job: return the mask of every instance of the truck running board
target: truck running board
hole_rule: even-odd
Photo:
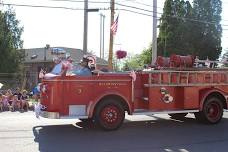
[[[137,109],[131,114],[134,115],[146,115],[161,114],[166,114],[181,113],[192,113],[199,112],[199,110],[174,110],[170,111],[166,110],[162,111],[150,111],[146,109]]]

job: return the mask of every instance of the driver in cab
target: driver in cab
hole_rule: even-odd
[[[73,76],[74,75],[83,76],[91,76],[92,74],[91,70],[89,66],[90,65],[88,65],[91,60],[87,59],[89,58],[84,57],[83,58],[80,63],[80,67],[81,66],[79,69],[75,70],[72,71]]]

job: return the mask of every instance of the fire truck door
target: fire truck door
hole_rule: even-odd
[[[86,114],[86,108],[90,99],[91,96],[92,84],[90,81],[84,81],[83,80],[79,81],[67,82],[64,87],[64,105],[65,109],[64,113],[68,114],[70,116],[85,116]]]

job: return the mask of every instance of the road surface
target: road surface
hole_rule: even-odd
[[[221,122],[216,125],[206,125],[197,123],[192,114],[188,114],[186,119],[182,120],[178,120],[170,119],[168,115],[140,116],[127,116],[123,125],[119,130],[109,132],[100,130],[99,128],[83,123],[76,119],[66,120],[54,120],[42,118],[36,119],[32,111],[23,113],[17,112],[0,112],[0,152],[69,152],[228,152],[228,113],[225,113]]]

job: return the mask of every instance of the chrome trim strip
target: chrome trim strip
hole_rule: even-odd
[[[179,86],[184,86],[182,87],[186,86],[190,86],[188,87],[195,86],[227,86],[228,84],[226,83],[199,83],[195,84],[191,83],[186,84],[188,83],[184,84],[185,83],[181,84],[154,84],[148,85],[150,84],[144,84],[145,87],[154,87],[169,86],[174,86],[172,87]]]
[[[149,73],[170,73],[168,72],[175,73],[194,73],[192,74],[197,73],[209,73],[213,72],[214,73],[219,73],[217,72],[221,73],[225,73],[223,74],[228,73],[228,69],[224,69],[212,70],[196,70],[194,69],[190,71],[189,70],[183,71],[179,70],[181,71],[173,70],[158,70],[144,71],[142,72],[143,74],[146,73],[144,74]]]
[[[131,85],[132,89],[131,87],[132,95],[132,99],[131,99],[133,103],[134,101],[134,81],[132,79],[132,87]]]
[[[182,110],[168,111],[150,111],[148,110],[138,109],[138,112],[136,109],[136,112],[133,112],[133,115],[146,115],[161,114],[165,114],[180,113],[190,113],[199,112],[199,110]]]
[[[55,88],[51,87],[51,105],[55,104],[54,103],[54,99],[53,101],[54,97],[54,89]]]
[[[87,119],[89,117],[87,116],[60,116],[60,119]]]
[[[119,79],[113,80],[48,80],[46,79],[43,81],[48,82],[46,81],[55,82],[118,82],[116,81],[121,82],[128,82],[132,80],[128,79],[130,80],[117,80]]]
[[[41,111],[40,114],[40,116],[44,118],[55,119],[80,119],[78,118],[85,119],[89,117],[85,115],[71,116],[60,116],[58,112],[53,112]]]

